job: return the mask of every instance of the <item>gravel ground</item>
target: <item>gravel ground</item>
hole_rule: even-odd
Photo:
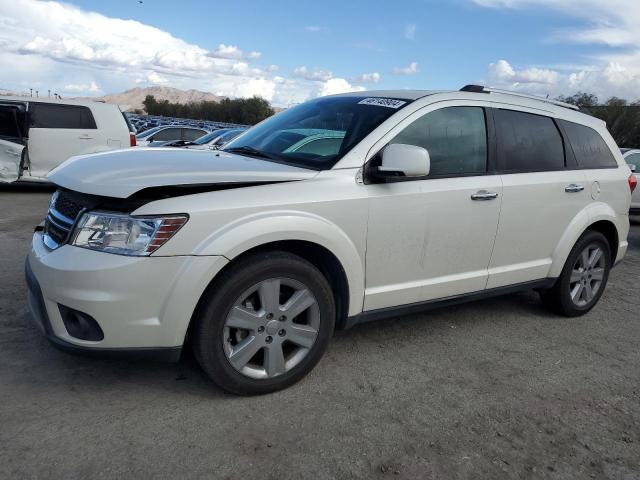
[[[640,225],[632,227],[630,253],[611,275],[609,286],[597,308],[583,319],[558,318],[544,311],[534,293],[524,293],[366,325],[336,335],[325,358],[304,381],[285,391],[261,397],[239,398],[222,393],[205,376],[189,354],[176,365],[80,358],[58,351],[42,338],[27,312],[22,268],[33,226],[42,220],[51,191],[41,187],[4,187],[0,195],[0,478],[315,478],[490,478],[589,478],[640,479]]]

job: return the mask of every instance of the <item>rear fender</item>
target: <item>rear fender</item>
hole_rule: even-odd
[[[552,265],[548,277],[555,278],[559,277],[570,253],[577,241],[590,226],[600,221],[609,221],[615,226],[618,234],[619,241],[618,252],[622,245],[626,240],[628,232],[628,226],[624,229],[624,222],[608,204],[600,202],[596,202],[589,205],[579,212],[574,218],[565,231],[561,239],[552,256]]]

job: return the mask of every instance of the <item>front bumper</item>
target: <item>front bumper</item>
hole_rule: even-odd
[[[32,248],[25,265],[30,311],[44,333],[54,344],[67,350],[114,355],[122,354],[171,360],[178,360],[193,312],[203,292],[212,279],[229,262],[222,256],[127,257],[93,251],[66,245],[52,251],[45,247],[41,232],[36,232],[33,237]],[[94,318],[104,333],[104,338],[98,342],[75,338],[67,331],[60,312],[60,306],[76,310]]]

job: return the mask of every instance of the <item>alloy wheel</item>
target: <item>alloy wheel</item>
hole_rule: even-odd
[[[320,311],[318,303],[311,290],[299,281],[287,278],[270,278],[256,284],[244,292],[236,299],[225,320],[222,339],[226,358],[235,370],[250,378],[261,379],[277,377],[291,370],[305,358],[315,343],[320,325]]]
[[[603,250],[596,244],[589,244],[581,253],[574,264],[569,283],[569,289],[572,301],[577,307],[584,307],[591,303],[601,289],[605,274],[605,256]]]

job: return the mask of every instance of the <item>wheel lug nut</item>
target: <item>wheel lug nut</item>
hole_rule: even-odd
[[[284,321],[286,320],[286,316],[283,315],[279,317],[279,321]]]
[[[286,331],[283,329],[282,329],[277,333],[281,336],[285,336],[286,335]]]
[[[273,319],[273,315],[272,313],[268,313],[266,316],[267,320],[269,320]]]
[[[271,336],[267,336],[265,340],[265,342],[269,344],[270,343],[272,342],[273,338]]]
[[[260,326],[258,329],[259,334],[260,333],[264,332],[265,328],[264,326]]]

